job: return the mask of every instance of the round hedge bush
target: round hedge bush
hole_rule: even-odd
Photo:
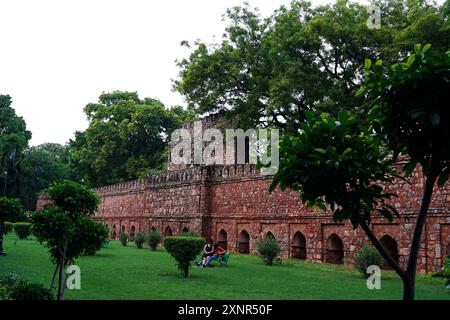
[[[278,256],[281,253],[282,249],[275,238],[272,236],[265,236],[261,238],[259,238],[256,242],[256,250],[263,262],[267,265],[273,265],[273,262]]]
[[[129,237],[128,238],[128,234],[125,232],[121,232],[119,235],[119,239],[121,243],[123,246],[127,246]]]
[[[138,249],[142,249],[146,239],[145,240],[145,235],[142,233],[137,233],[134,238],[134,242],[136,246]]]
[[[381,266],[383,262],[383,258],[379,252],[374,246],[370,245],[366,245],[361,248],[357,250],[354,256],[354,268],[361,272],[366,279],[371,275],[367,273],[367,268],[372,265]]]
[[[179,270],[181,271],[182,276],[186,278],[188,277],[189,269],[191,262],[195,260],[197,256],[202,250],[205,244],[205,240],[201,237],[179,236],[172,236],[164,238],[164,246],[168,253],[174,257],[177,262]]]
[[[32,223],[20,222],[16,222],[18,223],[14,223],[13,226],[15,232],[19,238],[20,239],[27,239],[31,234]]]
[[[147,235],[147,242],[151,251],[156,251],[157,247],[161,240],[162,239],[160,233],[157,231],[150,231]]]

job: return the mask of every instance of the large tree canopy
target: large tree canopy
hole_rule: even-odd
[[[66,179],[74,178],[68,162],[68,147],[53,143],[47,143],[25,149],[21,165],[21,180],[18,197],[22,199],[25,209],[30,210],[35,210],[37,198],[37,193],[47,188],[54,182],[60,182]]]
[[[407,55],[415,43],[431,43],[436,50],[444,51],[450,39],[448,28],[448,2],[441,8],[422,0],[408,1],[379,1],[382,17],[380,29],[368,29],[367,24],[368,16],[367,7],[342,0],[330,5],[314,7],[303,1],[293,2],[289,8],[282,7],[267,19],[262,19],[257,12],[248,6],[229,9],[226,14],[230,21],[221,43],[209,45],[202,42],[195,43],[190,56],[178,62],[180,74],[174,85],[175,89],[185,96],[190,108],[200,114],[210,113],[225,109],[232,116],[238,115],[241,126],[274,125],[295,132],[304,119],[306,110],[335,114],[345,109],[364,120],[368,107],[363,97],[354,97],[361,82],[361,73],[365,58],[380,59],[389,63]],[[182,42],[189,47],[189,43]]]
[[[23,150],[27,147],[28,142],[31,138],[31,134],[26,128],[26,124],[22,117],[17,116],[14,109],[11,107],[12,101],[10,95],[0,95],[0,195],[14,195],[17,193],[18,183],[20,176],[20,162]]]
[[[75,140],[70,142],[71,156],[71,164],[81,179],[93,186],[98,186],[116,183],[144,177],[149,172],[162,169],[167,160],[167,138],[173,130],[181,126],[182,122],[189,119],[189,113],[178,106],[167,110],[159,100],[148,98],[141,100],[135,92],[123,92],[117,91],[112,93],[105,93],[100,96],[98,103],[90,103],[84,109],[89,121],[89,127],[83,132],[76,132]]]

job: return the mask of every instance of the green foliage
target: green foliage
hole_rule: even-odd
[[[164,238],[164,244],[165,248],[170,255],[175,258],[178,264],[179,269],[183,277],[187,278],[191,264],[191,262],[195,260],[197,255],[201,252],[205,244],[205,240],[201,237],[179,236],[172,236]]]
[[[71,241],[67,251],[72,251],[81,252],[82,255],[92,256],[101,249],[104,242],[108,240],[109,231],[107,227],[101,223],[93,220],[88,217],[83,216],[77,219],[75,223],[77,241]]]
[[[128,233],[124,232],[121,232],[119,235],[119,239],[123,246],[127,246],[129,238]]]
[[[265,236],[257,239],[256,244],[256,250],[261,259],[265,264],[270,266],[273,265],[274,260],[278,257],[282,250],[281,246],[279,245],[277,241],[274,237],[269,235],[270,236]]]
[[[383,259],[381,255],[377,249],[371,245],[366,245],[361,248],[357,250],[354,256],[354,268],[360,272],[366,279],[371,275],[367,273],[367,268],[372,265],[376,265],[381,267],[382,263],[383,263]]]
[[[3,253],[3,239],[5,231],[4,230],[5,220],[8,219],[8,220],[13,219],[22,214],[23,208],[18,199],[9,198],[2,196],[0,198],[0,257]],[[1,101],[1,96],[0,97],[0,103]]]
[[[161,234],[157,231],[150,231],[147,235],[147,242],[149,247],[152,251],[156,251],[157,247],[161,240]]]
[[[184,231],[186,232],[182,232],[182,236],[193,237],[200,237],[200,235],[193,231]]]
[[[11,107],[12,101],[11,97],[8,95],[0,95],[0,187],[0,195],[8,195],[17,196],[20,178],[20,166],[22,158],[22,153],[31,138],[31,132],[26,129],[26,124],[23,118],[16,115],[15,110]]]
[[[4,222],[4,221],[8,219],[8,220],[21,214],[23,210],[23,208],[19,200],[2,196],[1,198],[0,196],[0,221]]]
[[[136,234],[134,238],[134,242],[136,246],[138,249],[142,249],[144,244],[146,240],[146,238],[144,234],[139,232],[139,233]]]
[[[76,132],[75,140],[70,142],[71,156],[70,162],[76,173],[92,186],[98,186],[112,184],[120,182],[143,178],[150,172],[163,169],[167,160],[167,138],[173,130],[181,126],[182,121],[189,119],[188,113],[180,107],[175,107],[167,110],[159,100],[148,98],[141,100],[135,92],[121,92],[117,91],[112,93],[105,93],[100,96],[99,103],[89,103],[84,109],[89,121],[89,127],[83,132]]]
[[[431,275],[434,277],[445,278],[446,280],[445,286],[446,285],[450,290],[450,256],[448,256],[444,261],[443,266],[441,269],[436,272],[435,272]]]
[[[414,48],[414,53],[400,63],[389,65],[380,62],[372,65],[366,69],[366,78],[361,92],[366,92],[373,107],[370,117],[372,121],[374,129],[385,141],[394,152],[394,158],[400,154],[408,154],[411,160],[404,168],[406,174],[411,174],[416,165],[420,163],[426,176],[439,177],[438,183],[441,187],[448,180],[450,169],[450,110],[447,105],[450,100],[450,51],[443,53],[432,50],[429,44],[422,46],[418,43]]]
[[[294,133],[301,122],[305,120],[305,111],[310,110],[335,114],[344,110],[350,111],[360,119],[365,119],[370,104],[362,97],[354,95],[359,87],[364,64],[367,57],[373,60],[382,59],[390,64],[410,52],[413,45],[425,39],[442,52],[448,49],[450,34],[448,30],[448,13],[441,12],[439,7],[426,1],[401,1],[377,1],[382,13],[381,29],[371,30],[367,27],[368,14],[367,6],[348,1],[337,1],[332,4],[315,6],[305,1],[296,1],[274,12],[270,18],[262,19],[257,11],[248,6],[230,8],[226,14],[228,25],[221,42],[210,44],[198,41],[193,45],[183,42],[191,50],[191,54],[178,62],[179,77],[175,82],[175,87],[185,98],[190,108],[199,114],[215,113],[223,109],[230,116],[237,115],[240,122],[239,127],[253,127],[258,124],[273,125]]]
[[[13,224],[13,228],[19,239],[26,239],[31,235],[31,231],[32,225],[31,223],[22,222],[18,222]]]
[[[0,300],[53,300],[54,298],[51,290],[44,288],[42,284],[31,283],[31,282],[20,279],[18,275],[14,273],[7,273],[0,278]]]
[[[52,200],[54,204],[68,214],[72,218],[78,215],[93,215],[96,211],[100,202],[99,196],[86,187],[73,181],[66,180],[63,182],[55,183],[50,186],[46,191]]]
[[[23,159],[21,162],[21,167],[22,173],[19,191],[19,195],[26,209],[34,211],[36,207],[37,198],[37,194],[50,186],[53,182],[61,182],[74,176],[69,166],[68,153],[69,155],[68,147],[52,143],[46,143],[38,146],[29,147],[23,154]]]
[[[8,289],[8,294],[11,300],[26,300],[28,301],[31,300],[33,301],[38,300],[54,300],[54,297],[52,291],[44,287],[42,284],[32,283],[28,281],[21,280]]]
[[[51,261],[62,271],[68,264],[73,264],[80,255],[94,255],[96,251],[100,250],[103,243],[108,237],[108,230],[103,224],[93,221],[89,216],[98,210],[99,199],[98,195],[87,188],[72,181],[63,181],[65,182],[53,184],[46,192],[50,197],[51,203],[42,210],[35,212],[32,217],[33,225],[33,232],[41,243],[45,243],[49,250]],[[65,285],[63,282],[64,272],[59,272],[59,276],[58,300],[64,300]]]
[[[4,234],[6,235],[8,233],[13,231],[13,223],[11,222],[5,222],[4,225]]]
[[[337,118],[326,115],[314,116],[312,112],[307,112],[307,121],[301,125],[300,135],[294,136],[287,136],[280,142],[280,163],[279,170],[275,175],[270,190],[272,191],[279,185],[283,191],[287,188],[301,192],[301,200],[311,207],[317,207],[323,210],[332,209],[335,221],[343,221],[349,218],[355,229],[362,220],[369,222],[373,210],[391,221],[393,215],[398,215],[397,210],[385,201],[395,195],[386,192],[378,185],[382,182],[391,182],[395,174],[393,163],[387,156],[388,152],[383,149],[379,138],[373,135],[355,118],[342,111]]]

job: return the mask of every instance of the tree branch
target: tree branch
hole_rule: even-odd
[[[383,257],[396,272],[401,278],[404,281],[408,281],[408,277],[406,271],[400,267],[400,265],[391,257],[369,227],[365,221],[361,220],[360,223],[361,226],[373,244],[381,254]]]

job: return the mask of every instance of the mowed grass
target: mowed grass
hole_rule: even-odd
[[[182,279],[173,259],[164,251],[151,252],[148,248],[137,249],[132,242],[125,248],[117,241],[111,241],[109,247],[101,250],[96,256],[78,258],[77,263],[81,269],[81,290],[67,290],[66,299],[150,299],[154,300],[173,299],[284,299],[288,300],[297,299],[401,299],[402,293],[401,281],[393,272],[383,271],[380,291],[367,289],[365,280],[356,272],[348,267],[323,264],[316,264],[291,259],[283,260],[282,265],[264,266],[257,256],[232,254],[228,265],[205,269],[193,267],[189,279]],[[7,256],[0,257],[0,275],[9,272],[14,272],[26,279],[49,286],[53,267],[50,262],[46,248],[33,239],[16,241],[15,235],[10,234],[6,237],[4,245]],[[450,290],[446,289],[442,280],[428,275],[419,275],[417,285],[417,299],[450,299]]]

